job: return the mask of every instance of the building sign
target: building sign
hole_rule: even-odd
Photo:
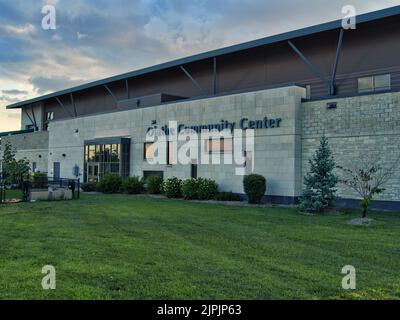
[[[238,123],[234,122],[230,122],[226,120],[220,120],[220,122],[212,124],[196,125],[192,125],[178,124],[177,129],[179,133],[185,130],[192,130],[197,133],[201,133],[203,131],[210,131],[215,130],[220,131],[229,130],[233,132],[235,128],[244,130],[251,129],[268,129],[279,128],[281,124],[282,120],[281,118],[271,118],[265,117],[261,120],[251,120],[247,118],[242,118]],[[160,128],[166,136],[167,135],[173,134],[172,130],[174,130],[167,125],[165,125]],[[159,127],[155,125],[147,129],[148,134],[151,130],[155,130]]]

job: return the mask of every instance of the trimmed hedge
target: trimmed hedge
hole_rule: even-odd
[[[232,192],[220,192],[215,196],[215,200],[220,201],[241,201],[241,199],[240,195]]]
[[[182,184],[182,194],[185,200],[191,200],[198,199],[198,193],[199,183],[197,179],[191,178],[193,179],[188,179],[183,181]]]
[[[132,176],[134,177],[129,177],[125,179],[124,180],[122,183],[122,188],[125,193],[130,194],[139,194],[143,192],[144,190],[144,180],[136,176]]]
[[[214,199],[218,192],[218,186],[214,180],[201,178],[193,179],[193,178],[184,181],[182,185],[182,193],[185,199],[188,200],[198,199],[201,200],[207,200]]]
[[[213,180],[209,179],[197,178],[198,184],[198,190],[197,188],[198,199],[203,200],[210,200],[215,198],[215,197],[218,193],[218,187],[217,183]]]
[[[260,203],[262,198],[264,195],[266,191],[266,180],[263,176],[256,174],[250,174],[252,175],[245,176],[243,181],[244,189],[245,193],[247,194],[248,200],[249,203],[256,204]]]
[[[96,189],[100,192],[107,193],[116,193],[120,192],[122,184],[122,179],[119,175],[115,174],[106,174],[100,181],[97,185]]]
[[[178,178],[174,177],[166,179],[162,185],[162,188],[165,195],[169,198],[177,198],[181,197],[182,193],[182,182],[183,181]]]
[[[157,176],[150,176],[147,180],[147,188],[149,193],[152,194],[160,194],[162,190],[162,185],[163,181],[161,177]]]
[[[32,184],[33,188],[42,189],[44,189],[48,187],[48,179],[47,174],[43,173],[34,173],[32,179]]]
[[[89,183],[84,183],[81,185],[81,189],[85,192],[92,192],[97,190],[97,183],[93,182],[87,182]]]

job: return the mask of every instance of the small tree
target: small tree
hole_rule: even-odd
[[[300,205],[301,209],[310,212],[321,212],[326,208],[332,205],[332,203],[335,198],[336,189],[335,188],[338,182],[338,177],[333,172],[335,166],[335,162],[327,139],[324,135],[320,140],[320,145],[319,147],[313,156],[309,161],[310,166],[310,170],[304,178],[305,188],[301,197],[300,198]]]
[[[362,212],[362,218],[366,218],[368,214],[370,205],[374,197],[375,196],[385,191],[383,187],[393,175],[400,162],[400,157],[396,159],[394,163],[389,167],[384,168],[382,162],[379,158],[375,157],[370,154],[362,154],[359,158],[352,162],[354,164],[349,168],[345,168],[341,166],[337,167],[342,171],[342,176],[340,182],[352,189],[362,198],[361,202]]]
[[[4,148],[3,156],[2,161],[2,174],[3,178],[7,184],[19,184],[21,181],[21,177],[28,176],[30,168],[29,167],[29,161],[25,159],[16,160],[15,157],[16,153],[12,146],[10,142],[6,142]]]

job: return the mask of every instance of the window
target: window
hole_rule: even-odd
[[[245,174],[248,175],[252,174],[253,172],[253,152],[251,151],[244,151],[245,162],[244,164],[245,170]]]
[[[46,121],[50,121],[54,119],[54,112],[50,111],[52,112],[46,112]]]
[[[197,179],[198,176],[197,171],[197,164],[192,164],[191,167],[191,178],[196,179]]]
[[[164,177],[164,172],[162,171],[143,171],[143,179],[146,180],[150,177],[153,176],[157,176],[161,178],[162,180]]]
[[[85,146],[85,153],[84,157],[85,161],[84,168],[84,182],[97,182],[105,175],[111,173],[117,174],[123,177],[129,176],[130,148],[130,143],[126,142],[124,143],[86,144]]]
[[[37,172],[37,163],[36,162],[32,162],[32,172],[35,173]]]
[[[211,153],[222,153],[231,152],[233,148],[233,142],[232,138],[221,138],[219,139],[209,139],[208,144],[206,144],[206,152]]]
[[[167,165],[172,165],[173,163],[173,154],[174,152],[173,147],[173,143],[174,142],[171,141],[167,142]]]
[[[390,90],[391,88],[391,75],[389,74],[386,74],[382,75],[377,75],[365,77],[358,78],[358,91],[359,93],[363,93],[379,91]]]
[[[152,142],[147,142],[145,143],[144,144],[144,160],[153,160],[154,156],[154,143]]]

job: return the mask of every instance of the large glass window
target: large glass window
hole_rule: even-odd
[[[154,143],[152,142],[147,142],[145,143],[144,144],[144,160],[153,160],[154,156]]]
[[[105,174],[112,173],[118,174],[123,177],[129,176],[130,147],[130,144],[91,144],[85,146],[85,182],[98,182]]]
[[[206,152],[211,153],[223,153],[232,152],[233,146],[233,142],[232,138],[221,138],[219,139],[209,139],[207,144],[206,145]]]
[[[173,163],[173,153],[174,155],[173,143],[172,141],[168,141],[167,144],[167,165],[172,165]]]
[[[381,75],[377,75],[365,77],[362,77],[358,79],[358,89],[359,93],[363,93],[390,90],[391,88],[391,75],[389,74],[385,74]]]

